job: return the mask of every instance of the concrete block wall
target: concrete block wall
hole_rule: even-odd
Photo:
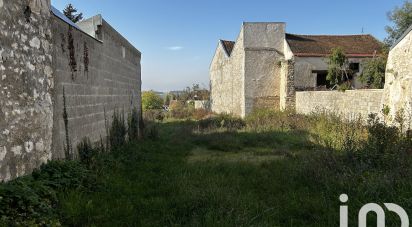
[[[314,112],[325,111],[334,113],[346,118],[359,117],[359,115],[363,119],[367,119],[370,113],[381,113],[382,108],[381,103],[383,92],[381,89],[375,89],[373,90],[351,90],[343,92],[337,91],[310,91],[296,92],[296,112],[303,114],[310,114]]]
[[[52,142],[53,113],[52,98],[54,83],[52,64],[53,60],[52,53],[52,41],[53,35],[51,31],[50,14],[50,0],[0,0],[0,181],[6,181],[24,175],[51,158],[52,154],[51,146]]]
[[[76,146],[84,137],[88,137],[93,142],[98,142],[102,139],[105,140],[107,136],[107,127],[111,122],[114,111],[125,114],[125,120],[134,107],[141,113],[141,88],[140,65],[141,53],[131,45],[106,22],[102,20],[102,25],[97,32],[102,40],[97,39],[77,29],[70,26],[55,16],[52,25],[52,31],[55,38],[53,43],[55,59],[53,67],[56,87],[54,97],[54,114],[53,147],[55,151],[55,158],[64,158],[68,143],[72,153],[76,156]],[[66,138],[66,127],[63,116],[64,104],[64,97],[68,119],[68,142]]]

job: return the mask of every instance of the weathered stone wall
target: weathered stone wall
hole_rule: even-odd
[[[412,127],[412,31],[410,28],[402,38],[392,49],[389,54],[385,82],[384,95],[382,101],[382,105],[387,105],[389,108],[391,117],[387,118],[391,124],[396,113],[402,109],[404,110],[406,118],[410,125],[408,126]]]
[[[140,92],[141,83],[140,76],[140,61],[141,55],[138,51],[98,15],[100,26],[96,26],[96,38],[70,26],[55,16],[52,21],[52,31],[54,38],[53,43],[55,59],[53,66],[55,70],[54,116],[53,143],[53,148],[56,152],[54,158],[64,158],[68,148],[75,155],[76,146],[84,137],[88,137],[93,142],[97,142],[107,137],[106,126],[110,125],[114,111],[124,112],[126,120],[132,108],[137,108],[141,113]],[[66,109],[68,124],[66,125],[63,117],[64,109]]]
[[[295,105],[296,93],[294,81],[295,81],[294,76],[295,63],[294,59],[289,59],[291,60],[286,60],[281,62],[281,67],[280,94],[280,110],[295,110]]]
[[[211,103],[212,111],[219,113],[225,112],[230,113],[244,117],[255,109],[262,108],[280,108],[280,85],[284,47],[285,41],[285,23],[244,23],[234,48],[230,56],[226,54],[224,49],[220,43],[210,66],[211,88]]]
[[[51,158],[51,138],[53,122],[52,93],[54,84],[51,66],[53,61],[51,44],[52,36],[50,28],[50,14],[48,8],[51,2],[44,0],[24,0],[14,1],[8,0],[4,1],[0,0],[0,7],[0,124],[0,181],[15,178],[29,172]]]
[[[210,70],[211,92],[211,108],[213,112],[220,113],[231,113],[240,116],[245,116],[244,86],[244,81],[245,53],[243,43],[243,29],[242,29],[230,56],[228,56],[220,43],[219,44],[211,65]]]
[[[245,115],[250,114],[253,110],[263,108],[280,108],[280,91],[281,69],[281,62],[284,58],[283,53],[284,49],[285,31],[285,23],[244,23],[245,63]]]
[[[347,118],[360,116],[364,119],[367,119],[370,113],[380,113],[382,108],[381,103],[383,92],[380,88],[375,90],[349,90],[344,92],[334,91],[310,91],[296,92],[296,112],[303,114],[310,114],[314,112],[325,111],[335,113]]]
[[[50,0],[32,0],[6,1],[0,0],[0,141],[0,181],[6,181],[26,174],[51,159],[65,158],[66,130],[63,118],[63,110],[65,106],[68,119],[69,142],[73,153],[79,141],[84,137],[88,137],[94,142],[106,137],[106,125],[110,124],[114,109],[128,113],[133,106],[141,113],[140,104],[140,53],[108,24],[103,19],[94,38],[51,14]],[[107,120],[105,125],[105,115]]]

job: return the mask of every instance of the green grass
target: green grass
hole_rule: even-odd
[[[324,149],[310,142],[309,137],[306,132],[226,132],[192,133],[193,123],[187,122],[168,122],[160,125],[160,136],[158,140],[148,140],[127,146],[118,151],[99,157],[96,169],[98,190],[87,192],[82,189],[73,189],[59,193],[59,206],[57,210],[64,225],[75,226],[313,226],[339,226],[339,195],[346,192],[349,196],[350,224],[356,224],[358,208],[369,202],[390,202],[397,203],[409,211],[412,206],[412,193],[411,174],[406,170],[402,174],[390,169],[385,170],[341,164],[346,157],[338,154],[326,154]],[[399,226],[398,220],[392,215],[387,215],[389,226]]]

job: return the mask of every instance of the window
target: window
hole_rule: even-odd
[[[350,63],[349,67],[351,71],[352,70],[354,73],[358,73],[360,70],[360,64],[358,63]]]
[[[317,74],[316,81],[317,79],[316,85],[317,87],[322,86],[326,86],[327,88],[330,84],[328,80],[326,79],[327,77],[328,71],[324,70],[320,70],[318,71],[312,71],[312,73]]]

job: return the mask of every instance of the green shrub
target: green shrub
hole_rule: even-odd
[[[90,139],[86,138],[84,138],[81,143],[79,143],[77,147],[79,155],[80,161],[82,163],[88,168],[90,169],[91,168],[95,165],[96,159],[99,153],[99,151],[93,147],[90,141]]]
[[[316,144],[320,145],[330,150],[347,151],[354,152],[360,148],[362,144],[366,139],[366,135],[367,133],[364,126],[362,124],[362,119],[358,118],[355,118],[351,120],[344,120],[339,116],[334,114],[328,113],[320,113],[318,114],[312,114],[310,118],[310,126],[308,129],[311,135],[312,141]]]
[[[156,122],[146,122],[145,125],[145,134],[144,132],[145,137],[151,140],[155,140],[159,139],[160,135],[159,136],[159,131],[158,126]]]
[[[246,123],[248,128],[253,131],[272,131],[272,130],[276,131],[297,130],[306,130],[308,126],[308,117],[301,115],[295,113],[291,111],[279,111],[272,109],[260,109],[254,111],[246,117]]]
[[[95,190],[95,177],[82,165],[78,162],[70,161],[52,161],[47,164],[43,165],[30,176],[22,177],[7,183],[0,184],[0,226],[60,226],[58,214],[55,210],[58,204],[57,192],[72,189],[81,189],[85,191],[90,191]]]
[[[205,109],[201,108],[202,109],[195,109],[192,114],[192,118],[195,120],[201,120],[212,114],[211,112]]]
[[[141,120],[138,112],[136,108],[133,108],[129,116],[128,123],[128,135],[129,141],[138,140],[139,138],[139,124],[140,120]]]
[[[169,117],[176,119],[190,119],[193,114],[194,110],[194,106],[189,104],[182,101],[172,101],[169,107],[170,111],[169,112]]]
[[[242,129],[246,126],[246,124],[244,120],[238,117],[228,114],[221,114],[213,116],[200,120],[198,123],[198,128],[201,130],[205,130],[224,129],[230,131],[234,131]]]
[[[164,103],[163,99],[157,94],[153,91],[145,91],[143,92],[142,93],[142,105],[143,111],[161,109]]]
[[[158,121],[162,122],[164,120],[165,116],[165,115],[164,111],[160,109],[161,110],[147,110],[143,112],[143,117],[145,121],[151,121],[153,122]]]
[[[111,150],[115,150],[124,145],[126,141],[126,134],[127,132],[123,114],[120,114],[116,111],[114,111],[112,124],[109,130],[109,134],[110,148]]]

